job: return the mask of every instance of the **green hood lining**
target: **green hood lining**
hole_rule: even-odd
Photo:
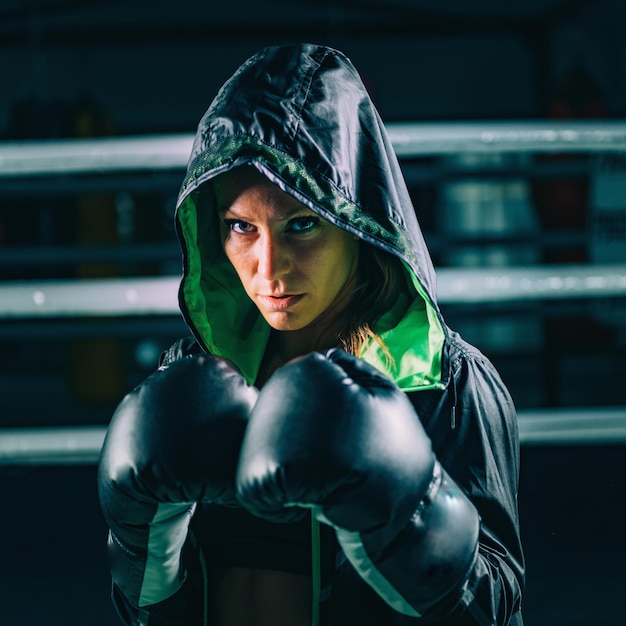
[[[336,225],[358,235],[362,239],[404,259],[404,265],[410,279],[411,293],[416,297],[400,299],[394,308],[379,319],[375,329],[385,343],[393,359],[391,363],[375,340],[368,342],[359,356],[391,378],[405,391],[442,387],[441,356],[445,334],[437,311],[411,264],[415,257],[402,226],[390,220],[388,230],[344,196],[327,177],[319,175],[312,177],[301,162],[253,137],[241,134],[216,143],[192,161],[182,186],[176,215],[178,231],[184,242],[185,256],[185,272],[179,294],[181,309],[191,330],[207,351],[230,360],[237,365],[248,382],[254,383],[269,336],[270,328],[246,294],[236,273],[223,253],[211,189],[205,183],[219,173],[237,165],[251,163],[287,192]]]

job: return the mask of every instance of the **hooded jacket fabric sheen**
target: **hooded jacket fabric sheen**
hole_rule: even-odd
[[[165,364],[191,352],[206,351],[231,360],[251,384],[255,381],[270,329],[246,294],[236,274],[223,253],[211,182],[216,175],[241,165],[250,165],[326,220],[403,261],[409,294],[380,319],[375,327],[392,354],[393,367],[374,341],[357,356],[384,372],[407,393],[443,467],[476,507],[481,519],[478,552],[469,573],[446,602],[424,617],[410,617],[395,611],[362,580],[334,546],[321,551],[323,586],[320,600],[328,605],[321,614],[329,626],[378,626],[389,624],[464,624],[520,626],[524,563],[519,534],[516,496],[519,470],[519,447],[516,412],[508,392],[488,359],[447,327],[436,302],[435,274],[400,167],[382,122],[355,68],[342,53],[322,46],[304,45],[266,48],[245,62],[222,88],[200,122],[177,206],[176,226],[183,250],[184,272],[179,292],[181,311],[195,339],[178,342],[164,357]],[[137,623],[137,617],[118,593],[117,605],[130,623]],[[161,619],[146,606],[141,623],[179,623]],[[410,564],[402,562],[402,578],[410,584],[412,574]],[[195,523],[202,544],[202,512],[197,512]],[[205,544],[206,561],[212,557]]]

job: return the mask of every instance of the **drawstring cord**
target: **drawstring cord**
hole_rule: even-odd
[[[319,523],[311,510],[311,547],[312,569],[312,626],[319,626],[319,606],[321,590],[321,576],[320,553],[320,532]]]
[[[203,587],[203,620],[202,622],[203,626],[208,626],[208,574],[204,552],[198,543],[194,533],[190,529],[189,534],[189,538],[192,546],[196,552],[198,557],[201,569],[203,582],[202,589]]]
[[[451,420],[451,428],[453,431],[456,427],[456,416],[457,394],[456,383],[453,375],[450,381],[450,383],[452,390],[452,397]]]

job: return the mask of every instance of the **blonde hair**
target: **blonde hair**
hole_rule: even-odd
[[[354,295],[350,306],[351,314],[350,326],[339,337],[341,347],[348,353],[358,356],[367,340],[372,340],[379,344],[390,365],[394,364],[394,360],[383,340],[374,330],[375,323],[382,315],[391,309],[396,302],[405,284],[403,268],[399,259],[379,249],[367,244],[361,244],[357,283]]]

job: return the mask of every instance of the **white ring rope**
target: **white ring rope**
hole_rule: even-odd
[[[175,315],[179,313],[177,294],[180,278],[176,276],[159,277],[75,280],[21,281],[0,283],[0,319],[23,318],[163,315]],[[626,296],[626,265],[587,266],[564,265],[556,266],[466,269],[438,268],[438,299],[441,304],[558,300],[581,298],[605,298]]]
[[[626,152],[626,124],[622,121],[538,120],[533,121],[487,122],[394,122],[386,125],[393,146],[399,158],[445,155],[454,155],[460,152],[489,153],[535,152],[539,153]],[[27,140],[0,142],[0,177],[8,177],[141,171],[148,171],[184,168],[188,161],[193,141],[193,134],[177,134],[84,139]]]
[[[601,445],[626,443],[626,406],[620,407],[527,410],[519,412],[520,442],[524,445]],[[107,426],[61,427],[50,428],[12,429],[0,429],[0,466],[67,465],[89,465],[97,462]]]

